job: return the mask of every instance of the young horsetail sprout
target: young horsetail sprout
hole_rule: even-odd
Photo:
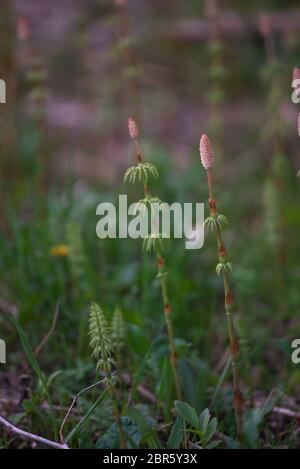
[[[230,284],[230,274],[232,266],[228,259],[227,249],[223,240],[221,231],[222,225],[228,223],[227,218],[218,213],[216,201],[213,190],[213,184],[212,169],[214,165],[214,158],[211,144],[208,136],[204,134],[201,138],[200,143],[200,155],[202,164],[207,173],[207,178],[208,184],[210,216],[206,219],[205,224],[209,226],[216,234],[218,249],[219,262],[216,269],[218,275],[222,272],[224,288],[224,298],[228,329],[233,378],[233,403],[237,429],[237,435],[240,439],[242,431],[242,420],[243,398],[240,388],[237,361],[239,350],[239,346],[236,334],[232,315],[234,304],[232,290]]]
[[[112,355],[113,351],[113,345],[111,337],[111,331],[105,318],[102,309],[97,303],[93,302],[90,308],[89,333],[90,339],[90,346],[92,350],[92,356],[96,361],[96,368],[99,372],[103,372],[106,376],[105,381],[108,392],[113,402],[114,414],[114,418],[119,431],[121,445],[121,449],[126,447],[126,441],[124,435],[118,403],[115,388],[116,381],[112,372],[112,369],[115,365]]]
[[[93,302],[90,308],[89,333],[90,339],[90,346],[92,350],[92,356],[96,361],[96,369],[101,372],[102,370],[106,375],[107,380],[113,383],[111,370],[114,363],[112,356],[113,347],[111,337],[111,332],[102,310],[98,304]]]
[[[179,376],[177,364],[177,359],[171,311],[172,311],[167,283],[167,273],[165,265],[164,252],[168,249],[169,243],[169,239],[163,237],[162,233],[152,233],[144,239],[143,247],[148,252],[154,252],[156,257],[158,273],[157,276],[160,281],[163,303],[163,307],[168,336],[170,357],[170,362],[174,378],[177,398],[182,401],[182,396]],[[144,198],[136,206],[150,207],[154,203],[160,203],[159,199],[152,197],[148,184],[150,178],[157,179],[159,175],[156,167],[152,164],[143,162],[139,140],[139,130],[135,121],[129,117],[128,124],[129,135],[135,143],[137,164],[126,171],[124,180],[133,183],[137,180],[142,183],[144,191]]]

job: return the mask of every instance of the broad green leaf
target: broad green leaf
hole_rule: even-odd
[[[283,392],[277,389],[272,389],[272,390],[268,396],[264,403],[261,407],[261,413],[260,418],[263,419],[268,413],[272,411],[272,410],[278,403],[282,397],[283,396]]]
[[[155,435],[156,433],[156,423],[154,419],[148,415],[144,415],[138,408],[129,408],[126,412],[126,416],[130,417],[135,423],[137,426],[140,433],[142,439],[147,439],[151,436]]]
[[[221,443],[221,440],[217,440],[213,441],[206,446],[205,448],[208,449],[213,449]]]
[[[169,436],[167,443],[167,447],[171,449],[179,449],[184,434],[183,429],[183,421],[182,417],[178,416],[176,419]]]
[[[120,440],[119,429],[115,423],[113,423],[104,434],[100,437],[96,443],[96,449],[116,449],[120,448]],[[123,429],[127,439],[129,442],[129,448],[138,448],[140,441],[141,436],[138,430],[137,426],[131,418],[124,415],[121,419]]]
[[[115,423],[113,423],[103,435],[97,440],[96,445],[95,444],[96,449],[116,449],[120,448],[120,440],[119,431]]]
[[[199,395],[197,387],[197,382],[195,376],[195,370],[191,363],[190,363],[188,359],[182,359],[180,363],[180,374],[182,378],[182,383],[185,383],[184,390],[184,394],[186,399],[192,407],[197,408],[197,405],[199,405]],[[199,374],[202,374],[200,369]],[[204,378],[202,382],[206,379]],[[203,378],[203,376],[200,377]],[[201,409],[201,403],[200,406]]]
[[[224,436],[224,440],[226,445],[228,449],[241,449],[244,447],[241,444],[232,438],[227,436]]]
[[[198,427],[199,429],[199,420],[195,410],[188,404],[185,402],[177,401],[177,399],[174,403],[176,412],[180,416],[193,427],[197,429]]]
[[[251,449],[255,449],[259,447],[259,441],[260,425],[262,421],[261,416],[261,411],[260,407],[255,409],[252,409],[247,412],[244,417],[243,437],[243,441],[245,442],[246,447]]]
[[[203,436],[204,436],[206,432],[210,417],[210,413],[208,409],[206,407],[199,417],[198,429],[199,427],[203,434]]]
[[[217,427],[217,423],[218,423],[216,418],[215,417],[208,423],[207,428],[205,434],[205,440],[207,440],[207,442],[210,440],[216,431]]]

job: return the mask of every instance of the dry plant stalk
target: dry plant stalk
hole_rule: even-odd
[[[219,262],[216,269],[218,275],[222,272],[224,287],[224,301],[227,320],[230,348],[231,359],[233,378],[233,390],[234,396],[233,401],[237,430],[237,435],[240,439],[242,432],[242,421],[243,397],[240,389],[237,359],[239,352],[239,346],[235,331],[234,323],[232,315],[234,305],[233,294],[230,284],[230,280],[229,275],[232,269],[231,263],[229,262],[226,247],[222,237],[221,229],[223,224],[229,223],[227,218],[218,213],[216,201],[213,189],[213,180],[212,169],[214,165],[214,160],[212,148],[209,138],[205,134],[201,137],[200,144],[200,153],[202,165],[206,171],[208,184],[210,216],[206,219],[205,224],[209,226],[216,234],[218,249]]]
[[[159,236],[150,235],[150,237],[145,239],[144,247],[149,251],[153,250],[156,256],[158,275],[160,282],[163,301],[163,306],[164,314],[167,330],[170,354],[170,362],[173,373],[176,390],[177,399],[182,400],[182,395],[178,370],[176,349],[175,344],[173,326],[171,315],[172,309],[170,301],[167,283],[167,273],[165,265],[165,259],[163,254],[164,244],[167,240]],[[129,117],[128,124],[129,134],[135,145],[136,153],[137,166],[129,168],[124,177],[133,183],[137,177],[141,183],[142,181],[144,192],[144,198],[140,203],[150,207],[153,202],[160,202],[158,198],[153,198],[148,183],[149,175],[158,179],[158,173],[156,167],[148,163],[143,163],[141,149],[139,141],[139,130],[135,121]]]
[[[30,433],[20,429],[12,424],[2,417],[0,415],[0,425],[4,426],[8,432],[15,434],[18,437],[37,443],[49,446],[55,449],[69,449],[68,445],[63,443],[63,444],[58,443],[54,441],[47,439],[35,434]]]
[[[64,428],[67,421],[71,413],[71,412],[80,396],[84,393],[92,389],[105,381],[105,378],[104,378],[83,389],[78,393],[76,394],[71,403],[63,420],[59,431],[60,439],[62,444],[64,444]]]

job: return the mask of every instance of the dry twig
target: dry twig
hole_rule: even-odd
[[[0,424],[4,426],[7,430],[8,431],[23,439],[25,439],[49,446],[55,449],[70,449],[68,445],[66,444],[61,444],[56,442],[25,431],[20,429],[12,424],[2,417],[0,415]]]
[[[82,390],[74,397],[70,406],[64,418],[59,431],[61,443],[62,442],[64,441],[63,429],[68,418],[75,404],[80,396],[87,391],[88,391],[93,388],[102,383],[105,379],[105,378],[87,387]]]

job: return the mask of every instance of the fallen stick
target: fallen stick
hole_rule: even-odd
[[[7,430],[8,431],[16,435],[21,438],[25,439],[49,446],[56,449],[70,449],[68,445],[66,444],[61,444],[56,442],[25,431],[18,428],[0,416],[0,424],[2,424]]]
[[[280,407],[274,407],[272,411],[275,413],[283,415],[288,417],[300,419],[300,412],[298,411],[294,411],[286,408]]]

